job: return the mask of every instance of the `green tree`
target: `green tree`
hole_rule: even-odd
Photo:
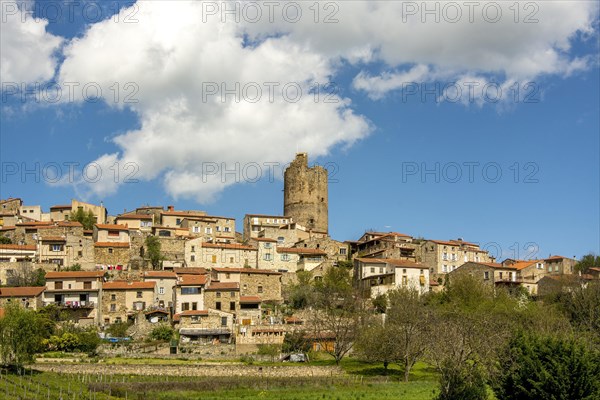
[[[113,337],[126,337],[127,335],[127,331],[130,326],[131,325],[125,322],[116,322],[107,327],[106,331],[109,334]]]
[[[71,214],[69,220],[79,222],[83,225],[83,228],[87,230],[91,230],[96,222],[96,218],[94,214],[91,210],[85,211],[81,208],[76,209],[78,210]]]
[[[388,299],[386,294],[381,294],[377,296],[372,300],[373,306],[378,313],[385,313],[387,309],[388,303]]]
[[[568,338],[531,333],[517,334],[510,342],[506,352],[500,361],[503,366],[501,374],[494,388],[496,396],[499,400],[569,399],[594,400],[600,398],[600,355],[596,348],[594,352],[574,338]]]
[[[302,330],[296,330],[291,332],[287,332],[285,335],[283,344],[282,348],[282,352],[290,354],[291,353],[307,353],[310,349],[310,342],[306,338],[306,331]]]
[[[308,271],[299,271],[295,274],[297,279],[295,283],[289,285],[286,289],[286,295],[288,303],[293,309],[303,309],[309,306],[311,302],[314,288],[311,282],[312,278],[312,273]]]
[[[384,374],[387,374],[389,364],[397,362],[400,358],[398,342],[394,328],[389,324],[384,323],[381,319],[374,319],[362,329],[354,345],[354,353],[362,360],[368,362],[379,362],[383,363],[384,369]]]
[[[173,337],[175,332],[174,332],[173,328],[168,325],[164,324],[163,324],[154,328],[150,333],[150,338],[155,340],[166,341],[170,341]]]
[[[259,344],[258,346],[258,350],[257,354],[262,355],[269,356],[271,362],[274,362],[275,358],[281,353],[282,346],[278,344],[272,343],[268,343],[264,344]]]
[[[0,319],[0,356],[4,365],[20,368],[25,364],[33,361],[35,353],[41,350],[45,332],[43,324],[38,315],[35,311],[22,308],[16,303],[6,305],[4,317]]]
[[[9,238],[5,236],[0,236],[0,244],[12,244],[12,240]]]
[[[74,264],[69,267],[62,269],[64,271],[81,271],[82,269],[82,268],[81,264],[77,263],[75,264]]]
[[[145,243],[147,249],[146,254],[151,263],[153,269],[160,269],[161,263],[163,259],[161,252],[161,244],[159,238],[155,236],[147,236]]]
[[[575,270],[584,273],[588,273],[589,269],[593,267],[596,268],[600,268],[600,256],[589,253],[591,254],[584,255],[580,261],[575,265]]]

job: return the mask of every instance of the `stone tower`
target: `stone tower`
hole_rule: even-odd
[[[328,232],[328,174],[326,169],[320,166],[308,167],[308,157],[307,153],[298,153],[293,161],[286,169],[284,173],[284,215],[292,217],[295,222],[311,230],[323,232]]]

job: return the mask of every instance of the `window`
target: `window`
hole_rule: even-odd
[[[266,242],[265,244],[264,242],[264,248],[270,249],[271,247],[272,249],[272,244],[270,242]]]
[[[111,312],[115,312],[116,310],[116,304],[111,304],[110,306],[110,310]]]
[[[116,294],[111,294],[111,301],[116,301]]]
[[[484,280],[489,280],[489,273],[488,271],[484,271]]]
[[[61,244],[52,244],[51,247],[51,251],[55,252],[59,252],[62,251],[63,247]]]
[[[226,273],[225,275],[226,279],[230,279],[231,278],[231,274],[230,273]]]
[[[136,294],[136,298],[142,298],[143,296],[142,291],[137,291]]]
[[[408,276],[404,275],[402,277],[402,285],[405,286],[407,285],[408,281],[407,277]]]
[[[212,234],[212,228],[208,227],[205,228],[205,233],[208,234]]]
[[[194,226],[193,229],[193,233],[199,233],[200,230],[198,226]]]
[[[383,272],[384,268],[382,267],[379,268],[379,272],[381,275],[384,271]]]
[[[192,310],[197,310],[197,302],[192,302],[191,305]]]
[[[113,253],[113,248],[108,248],[108,253],[111,254]]]
[[[227,322],[228,318],[226,317],[221,317],[221,326],[227,326]]]
[[[221,297],[221,292],[216,292],[216,297],[219,298]]]
[[[86,289],[92,289],[92,282],[90,281],[85,281],[83,284],[83,288]]]
[[[176,220],[176,225],[180,225],[181,224],[181,220],[182,219],[178,218]]]
[[[195,252],[195,246],[191,246],[191,252]]]
[[[191,317],[191,321],[194,322],[199,322],[199,317],[198,315],[194,315],[192,316]]]
[[[228,227],[224,227],[224,232],[230,232],[230,228]]]
[[[442,272],[444,273],[448,272],[448,267],[445,263],[442,267]]]
[[[231,292],[230,293],[230,297],[235,298],[236,297],[236,293],[233,291]]]
[[[181,293],[182,295],[199,294],[200,292],[200,288],[198,287],[182,287],[181,289]]]
[[[119,231],[113,230],[109,230],[108,232],[108,236],[113,237],[118,237],[119,235]]]
[[[212,255],[212,263],[216,263],[217,261],[217,255]]]
[[[185,302],[187,303],[182,303],[182,311],[185,311],[189,310],[189,303]]]
[[[243,290],[247,290],[248,289],[248,285],[246,284],[243,285]]]
[[[264,256],[264,260],[266,261],[270,261],[272,260],[272,256],[271,253],[265,253]]]
[[[444,252],[442,258],[444,261],[448,259],[448,255],[447,252]]]
[[[236,307],[235,306],[235,302],[230,302],[230,311],[235,311]]]
[[[221,227],[220,226],[216,226],[216,232],[220,232],[221,231]]]
[[[55,282],[54,286],[55,290],[58,290],[63,289],[63,283],[62,281],[59,281]]]
[[[190,257],[190,261],[193,262],[195,261],[195,256],[193,253]]]
[[[234,257],[230,257],[230,261],[228,262],[233,263],[234,263]]]
[[[218,310],[221,310],[221,302],[216,302],[215,304],[215,308]]]
[[[82,257],[83,255],[83,253],[80,249],[78,252],[78,257]]]
[[[339,250],[339,254],[342,255],[346,255],[347,253],[347,249],[345,248],[340,248]]]
[[[261,285],[259,285],[257,289],[258,294],[259,293],[263,293],[263,286]]]
[[[373,267],[371,267],[370,270],[371,273],[375,273],[375,268]]]
[[[162,295],[166,294],[165,293],[165,288],[163,287],[159,287],[158,293]]]
[[[502,280],[503,278],[503,272],[499,272],[499,279]]]
[[[283,261],[289,261],[290,259],[290,258],[289,254],[281,254],[280,258],[282,262]]]

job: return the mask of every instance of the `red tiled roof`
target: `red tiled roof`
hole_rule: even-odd
[[[204,211],[161,211],[160,214],[163,215],[175,216],[192,217],[208,217]]]
[[[120,215],[115,218],[115,220],[126,219],[131,219],[135,220],[137,219],[144,220],[152,220],[153,216],[150,214],[123,214],[125,215]]]
[[[205,285],[207,282],[207,275],[181,275],[177,283],[178,286],[188,286]]]
[[[550,256],[550,257],[545,259],[545,261],[554,260],[559,260],[567,258],[568,257],[564,257],[559,255],[553,255],[555,256]]]
[[[39,295],[46,289],[44,285],[40,287],[0,287],[0,297],[34,297]]]
[[[294,248],[278,247],[277,250],[278,253],[290,253],[306,255],[327,255],[327,253],[319,249],[303,248]]]
[[[109,230],[116,230],[127,231],[128,229],[129,228],[125,225],[115,224],[97,224],[95,225],[98,229]]]
[[[242,250],[257,251],[257,249],[251,246],[244,245],[240,244],[218,243],[202,243],[202,247],[205,248],[214,248],[227,249]]]
[[[94,245],[96,247],[105,247],[124,248],[129,248],[130,246],[130,244],[129,243],[117,242],[95,242]]]
[[[530,266],[539,262],[541,261],[539,260],[516,260],[516,262],[515,263],[510,266],[518,270],[521,270],[526,268]]]
[[[32,222],[27,222],[17,223],[16,226],[25,226],[25,227],[29,226],[34,227],[43,226],[47,226],[54,225],[54,222],[48,221],[34,221]]]
[[[423,265],[409,260],[393,259],[368,258],[355,258],[359,261],[365,263],[388,264],[395,267],[404,268],[417,268],[422,269],[427,268]]]
[[[175,279],[177,278],[177,274],[175,272],[169,271],[147,271],[143,274],[145,278],[170,278]]]
[[[183,311],[177,315],[184,316],[193,316],[195,315],[208,316],[208,310],[185,310],[187,311]]]
[[[39,239],[42,241],[57,241],[66,242],[66,238],[59,236],[44,236]]]
[[[16,226],[2,226],[4,227],[0,227],[0,231],[15,230],[16,228]]]
[[[104,272],[100,271],[59,271],[61,272],[56,271],[52,271],[45,274],[46,279],[69,278],[101,278],[104,276]]]
[[[188,274],[197,275],[204,275],[208,274],[209,271],[207,269],[200,267],[175,267],[177,268],[173,268],[173,272],[174,272],[178,275],[184,275]]]
[[[57,209],[70,209],[73,207],[70,204],[68,205],[55,205],[50,207],[50,210]]]
[[[30,251],[34,251],[37,249],[36,245],[28,245],[8,244],[0,244],[0,250],[15,250]]]
[[[261,303],[262,301],[260,297],[256,296],[240,296],[240,303],[243,304],[252,304]]]
[[[82,227],[83,225],[78,221],[59,221],[55,224],[58,226],[63,227]]]
[[[264,217],[268,218],[285,219],[291,219],[291,217],[285,216],[270,215],[260,214],[246,214],[246,216],[253,217]]]
[[[213,267],[212,270],[221,273],[237,273],[260,274],[264,274],[281,275],[281,273],[276,271],[260,269],[250,268],[225,268]]]
[[[136,281],[130,282],[115,281],[111,282],[107,282],[103,284],[103,290],[129,290],[150,289],[154,289],[156,283],[152,281],[148,282]]]
[[[277,240],[269,238],[266,238],[261,237],[257,238],[253,238],[254,240],[262,242],[277,242]]]
[[[231,291],[239,290],[239,283],[235,282],[211,282],[209,286],[205,289],[206,291],[221,290],[233,290]]]

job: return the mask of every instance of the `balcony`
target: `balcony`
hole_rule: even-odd
[[[59,302],[51,301],[49,302],[44,302],[44,306],[53,305],[55,305],[62,308],[71,309],[91,309],[95,307],[95,302],[89,301],[73,301]]]

